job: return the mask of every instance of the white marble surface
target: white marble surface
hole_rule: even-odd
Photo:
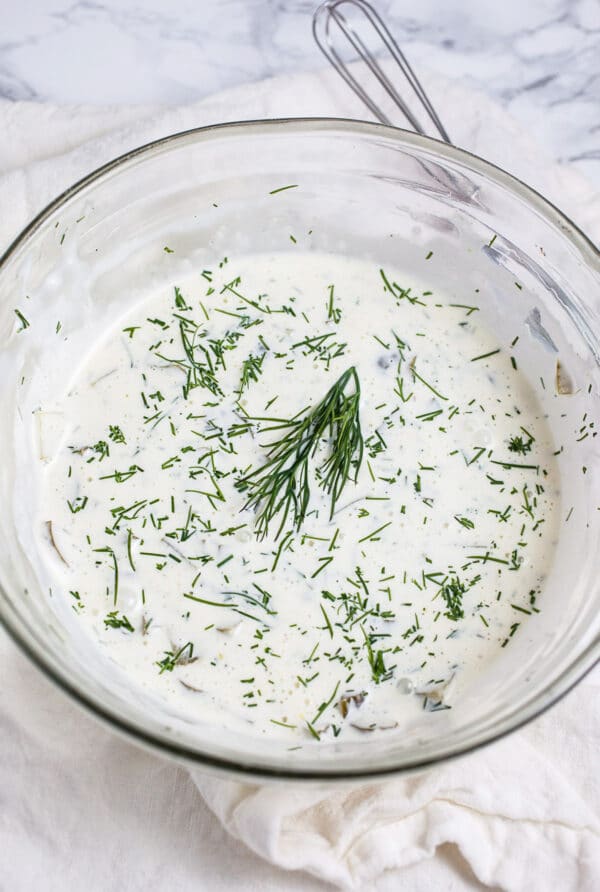
[[[0,32],[0,97],[60,103],[129,104],[186,103],[222,89],[281,73],[316,69],[323,61],[311,38],[310,19],[316,0],[20,0],[0,0],[0,10],[4,7]],[[416,67],[422,64],[481,89],[504,105],[518,119],[536,133],[554,158],[574,163],[588,177],[600,185],[600,0],[418,0],[374,0]]]

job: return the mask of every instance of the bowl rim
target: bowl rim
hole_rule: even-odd
[[[3,606],[8,594],[0,584],[0,621],[13,641],[35,666],[63,692],[93,716],[128,739],[151,750],[217,774],[265,780],[331,782],[366,781],[414,772],[464,756],[512,733],[542,714],[570,691],[600,660],[600,639],[591,642],[560,676],[519,708],[516,720],[514,713],[508,715],[498,730],[487,731],[478,739],[422,759],[414,758],[395,765],[370,768],[361,767],[339,770],[334,768],[294,769],[293,765],[272,768],[239,758],[219,757],[188,746],[167,735],[147,732],[134,721],[127,720],[78,688],[69,677],[30,644]],[[76,181],[45,206],[19,233],[0,257],[0,276],[8,262],[28,241],[51,215],[88,186],[127,166],[128,162],[151,156],[153,152],[188,141],[206,140],[223,134],[244,132],[275,133],[282,129],[310,132],[341,132],[355,137],[380,135],[414,150],[426,150],[475,170],[520,197],[524,198],[554,226],[559,226],[564,237],[580,250],[590,265],[600,270],[600,250],[572,220],[544,196],[514,175],[475,154],[439,140],[397,127],[355,119],[322,117],[299,117],[227,122],[183,130],[145,143],[118,156]]]

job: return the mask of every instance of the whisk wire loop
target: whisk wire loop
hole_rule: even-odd
[[[417,117],[400,94],[354,26],[343,13],[342,7],[350,7],[359,12],[374,31],[391,57],[395,61],[441,139],[450,144],[450,138],[424,89],[403,52],[380,16],[366,0],[326,0],[315,11],[312,24],[314,39],[322,52],[338,73],[371,112],[381,123],[391,124],[389,117],[350,70],[334,44],[334,32],[336,27],[367,66],[385,92],[389,96],[411,126],[419,134],[428,135]]]

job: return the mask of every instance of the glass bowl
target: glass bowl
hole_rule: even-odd
[[[176,134],[132,151],[83,179],[48,206],[19,236],[0,261],[1,418],[0,615],[11,636],[48,677],[91,712],[139,742],[205,770],[262,778],[349,780],[417,769],[464,754],[521,726],[557,700],[589,670],[600,654],[600,591],[596,555],[600,532],[600,464],[594,427],[599,401],[600,264],[598,251],[566,217],[526,185],[475,156],[433,140],[385,126],[341,120],[299,119],[215,126]],[[288,250],[290,232],[312,232],[311,249],[353,256],[402,269],[461,301],[479,287],[480,305],[503,343],[521,334],[519,366],[535,388],[557,438],[563,497],[559,538],[540,603],[542,611],[523,626],[457,709],[426,715],[404,734],[365,735],[364,742],[310,744],[292,752],[281,741],[256,739],[185,721],[186,717],[148,707],[121,676],[114,676],[77,632],[76,619],[60,593],[46,590],[31,539],[41,522],[36,510],[40,463],[37,409],[48,394],[60,392],[96,337],[151,290],[204,267],[217,256]],[[275,191],[293,183],[299,188]]]

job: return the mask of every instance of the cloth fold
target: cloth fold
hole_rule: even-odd
[[[515,890],[552,888],[560,876],[560,892],[580,892],[597,888],[600,871],[599,825],[593,806],[586,803],[568,774],[522,733],[460,761],[410,777],[349,790],[261,787],[221,781],[196,775],[197,784],[206,801],[230,833],[250,846],[256,853],[288,869],[302,868],[343,888],[360,889],[381,873],[426,863],[441,845],[454,845],[483,886]],[[589,737],[592,743],[582,765],[592,767],[600,731],[598,715]],[[578,726],[578,694],[562,707]],[[553,724],[552,717],[540,721]]]
[[[302,870],[344,889],[409,887],[413,892],[489,888],[590,892],[600,887],[600,787],[596,770],[600,732],[599,677],[596,671],[554,709],[520,732],[471,756],[418,775],[355,788],[245,784],[192,774],[204,800],[230,834],[264,859],[287,870]],[[185,888],[232,888],[208,877],[197,864],[197,881],[177,842],[174,828],[179,808],[186,808],[186,841],[194,845],[193,823],[191,784],[182,771],[101,732],[34,674],[4,636],[0,636],[0,725],[3,736],[0,782],[5,814],[0,817],[0,850],[17,852],[23,869],[1,869],[11,889],[29,889],[39,882],[47,889],[85,886],[90,890],[121,889],[184,887],[183,866],[186,861]],[[76,179],[128,149],[171,132],[221,121],[268,117],[324,115],[365,118],[365,111],[333,71],[276,79],[232,90],[185,108],[67,108],[0,101],[0,198],[11,213],[0,216],[0,250],[4,249],[31,216]],[[600,240],[600,197],[578,173],[553,163],[519,126],[487,98],[425,71],[421,78],[456,144],[482,155],[522,178],[563,208],[593,239]],[[85,800],[97,806],[99,825],[107,835],[113,803],[115,826],[133,816],[146,828],[157,808],[165,808],[165,840],[155,827],[148,842],[147,862],[141,868],[127,861],[127,845],[117,847],[123,865],[104,863],[105,839],[85,849],[87,862],[79,864],[69,842],[79,834],[71,816]],[[168,838],[177,858],[162,871],[157,860]],[[65,866],[64,885],[47,880],[52,867]],[[236,889],[258,888],[247,875],[237,879]],[[56,816],[66,812],[71,815],[63,831]],[[122,790],[130,790],[134,801],[125,808]],[[130,850],[143,851],[144,839],[136,839]],[[223,860],[230,858],[228,846],[220,841]],[[291,889],[292,878],[280,880]]]

